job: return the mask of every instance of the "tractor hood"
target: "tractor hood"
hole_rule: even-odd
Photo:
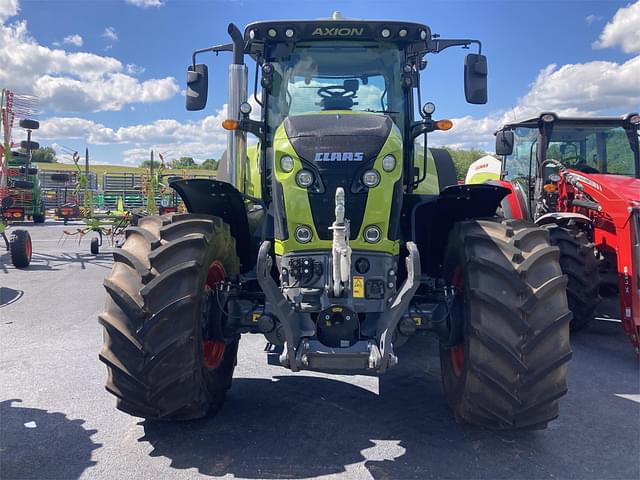
[[[607,187],[624,199],[629,200],[640,201],[640,179],[618,175],[606,174],[589,174],[588,177],[600,184]]]
[[[333,113],[329,114],[312,114],[287,117],[283,123],[287,134],[299,156],[308,161],[320,162],[325,161],[356,161],[369,160],[377,154],[388,137],[392,127],[393,123],[389,117],[383,115],[369,114]],[[334,154],[346,152],[361,153],[356,159],[347,155],[348,160]]]
[[[368,195],[366,188],[359,188],[359,180],[365,170],[373,168],[373,163],[389,136],[393,123],[389,117],[383,115],[367,114],[336,113],[328,114],[323,113],[288,117],[284,122],[284,128],[291,144],[301,160],[314,170],[322,183],[322,191],[309,195],[314,222],[320,239],[329,240],[332,234],[330,227],[334,217],[333,213],[335,207],[333,201],[337,187],[344,187],[348,214],[352,224],[352,239],[356,238],[362,223]]]
[[[392,253],[398,250],[397,227],[402,189],[402,135],[392,119],[385,115],[365,112],[332,111],[287,117],[276,131],[274,137],[274,202],[276,210],[276,249],[278,253],[298,250],[331,249],[333,232],[330,228],[335,218],[335,197],[338,187],[344,191],[345,215],[350,223],[351,248]],[[302,244],[293,235],[300,225],[309,227],[312,231],[312,240]],[[366,243],[363,230],[373,225],[381,231],[380,241]],[[303,169],[313,182],[304,186],[299,183],[298,175]],[[366,186],[363,180],[366,172],[379,178],[377,183]],[[391,156],[395,161],[391,168],[382,166],[384,156]],[[283,170],[280,160],[285,156],[294,162]]]

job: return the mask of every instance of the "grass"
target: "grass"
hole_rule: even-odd
[[[95,172],[99,177],[106,173],[128,173],[147,174],[149,169],[139,167],[135,167],[120,165],[99,165],[98,164],[89,166],[90,171]],[[204,169],[165,169],[163,173],[174,175],[192,175],[215,176],[216,172],[214,170]],[[38,163],[37,166],[40,170],[47,171],[51,170],[70,171],[76,171],[76,165],[57,163]]]

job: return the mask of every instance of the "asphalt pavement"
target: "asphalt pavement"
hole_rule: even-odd
[[[640,479],[640,367],[619,322],[596,321],[587,331],[573,336],[568,395],[562,399],[560,417],[544,431],[494,432],[456,424],[448,414],[441,386],[436,344],[430,337],[413,339],[398,352],[401,365],[383,378],[296,373],[266,364],[263,337],[243,336],[234,381],[223,410],[215,417],[184,423],[151,423],[115,410],[115,399],[103,389],[107,369],[97,358],[103,335],[96,319],[104,301],[102,282],[113,262],[106,246],[99,255],[89,254],[90,235],[78,243],[78,236],[64,238],[63,231],[76,232],[80,225],[47,224],[26,227],[32,233],[34,251],[32,265],[26,270],[14,270],[7,253],[0,249],[0,478],[75,479],[152,479],[224,476],[228,478],[441,478],[528,479],[533,478]]]

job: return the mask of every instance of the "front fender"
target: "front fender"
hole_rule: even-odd
[[[234,186],[226,182],[209,179],[188,179],[170,181],[170,186],[175,189],[183,201],[189,213],[212,215],[220,218],[229,225],[232,236],[235,240],[237,253],[241,264],[241,272],[249,271],[255,264],[257,256],[257,246],[251,236],[248,217],[243,196]]]
[[[574,226],[575,225],[591,225],[592,221],[590,218],[582,214],[570,212],[553,212],[541,216],[534,222],[540,226],[548,224],[556,224],[565,228]]]

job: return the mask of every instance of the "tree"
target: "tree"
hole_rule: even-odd
[[[55,163],[57,162],[55,150],[51,147],[43,147],[45,148],[40,148],[32,151],[32,162],[37,163]]]
[[[214,170],[218,170],[219,162],[219,160],[213,159],[206,159],[200,166],[201,168],[206,169]]]
[[[178,159],[174,160],[170,163],[171,168],[177,169],[182,168],[195,168],[198,166],[197,165],[192,157],[181,157]]]
[[[474,161],[486,155],[484,151],[474,149],[470,150],[456,149],[448,147],[443,147],[448,151],[452,158],[456,169],[458,179],[464,180],[469,167]]]

